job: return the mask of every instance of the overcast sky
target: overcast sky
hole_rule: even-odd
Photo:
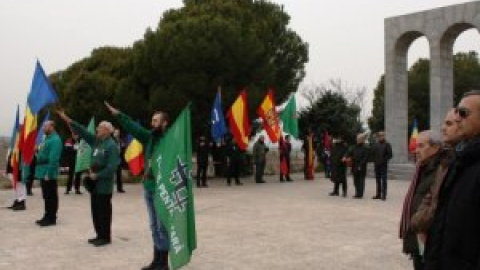
[[[74,62],[89,55],[92,49],[101,46],[129,46],[142,37],[147,27],[155,28],[164,10],[181,7],[183,1],[177,0],[0,0],[0,89],[1,93],[0,106],[0,135],[10,135],[14,119],[16,104],[20,104],[22,111],[30,88],[35,62],[37,57],[48,74],[65,68]],[[283,4],[286,12],[291,16],[291,26],[309,45],[309,62],[306,67],[305,85],[321,84],[333,78],[340,78],[351,86],[365,87],[371,92],[384,71],[384,18],[460,3],[454,0],[342,0],[330,1],[308,0],[276,0],[275,3]],[[475,30],[468,30],[460,36],[455,45],[455,51],[480,50],[480,37]],[[414,42],[409,52],[409,65],[419,57],[428,57],[428,44],[424,38]]]

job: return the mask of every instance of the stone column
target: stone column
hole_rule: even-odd
[[[408,158],[407,147],[407,134],[408,130],[407,126],[408,116],[408,84],[407,61],[407,48],[406,44],[398,44],[396,39],[387,39],[385,47],[385,66],[386,70],[385,75],[385,123],[386,139],[391,143],[394,157],[391,163],[407,163]],[[403,41],[398,41],[400,43]]]

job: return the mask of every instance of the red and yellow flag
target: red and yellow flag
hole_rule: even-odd
[[[257,110],[258,115],[262,118],[263,122],[263,126],[270,139],[272,143],[277,143],[282,134],[281,133],[278,116],[275,109],[275,103],[273,91],[271,88],[260,106]]]
[[[144,169],[144,159],[143,148],[142,144],[131,135],[129,135],[128,138],[128,143],[124,156],[127,163],[132,174],[136,176],[141,174]]]
[[[241,150],[246,150],[248,143],[248,138],[250,131],[247,106],[246,91],[247,90],[243,90],[237,98],[229,110],[227,114],[231,131],[238,145]]]
[[[35,147],[37,135],[38,128],[37,127],[37,118],[38,118],[37,114],[33,114],[31,110],[27,104],[24,122],[24,132],[23,137],[22,154],[22,158],[25,164],[29,165],[32,161],[35,153]]]
[[[11,143],[10,148],[11,153],[10,154],[10,160],[6,161],[9,162],[12,168],[13,182],[13,186],[15,189],[17,181],[20,181],[20,172],[19,174],[20,168],[20,155],[21,139],[23,128],[23,124],[22,126],[19,122],[19,110],[17,106],[16,122],[15,120],[14,127],[12,133]]]

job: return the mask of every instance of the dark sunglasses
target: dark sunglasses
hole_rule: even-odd
[[[455,113],[459,115],[462,119],[466,119],[470,114],[471,113],[469,109],[464,107],[459,107],[455,108]]]

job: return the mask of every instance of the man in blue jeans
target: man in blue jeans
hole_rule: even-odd
[[[142,270],[168,270],[168,261],[169,241],[168,234],[164,226],[158,218],[154,205],[154,194],[156,185],[154,176],[152,170],[152,158],[155,147],[162,139],[168,124],[168,114],[158,111],[153,114],[151,121],[151,130],[145,129],[129,117],[110,105],[109,103],[105,102],[106,107],[118,121],[123,128],[140,142],[145,148],[145,157],[143,182],[144,190],[144,197],[150,221],[150,227],[152,234],[154,249],[154,256],[153,260],[149,265],[142,268]]]
[[[376,183],[376,195],[371,199],[379,199],[386,200],[387,192],[387,184],[388,164],[389,160],[393,157],[392,148],[390,144],[385,139],[385,132],[381,131],[377,133],[377,142],[373,148],[373,158],[375,171]]]

